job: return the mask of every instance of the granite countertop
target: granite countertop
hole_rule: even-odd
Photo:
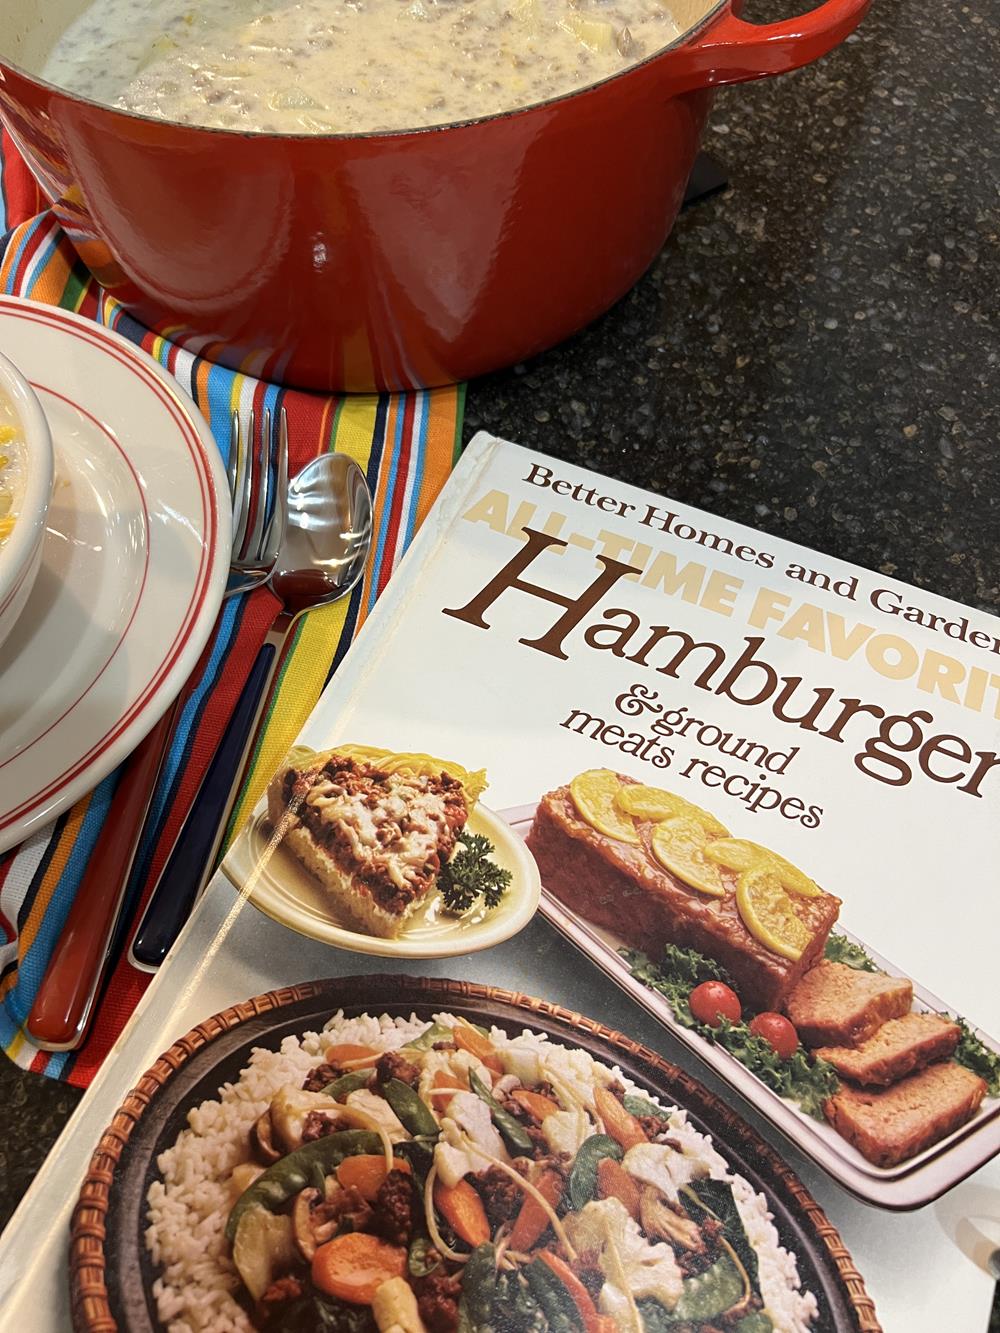
[[[996,8],[983,0],[948,7],[880,0],[858,34],[827,59],[804,71],[719,94],[704,145],[726,167],[730,189],[685,211],[659,259],[628,297],[584,333],[543,357],[468,386],[465,439],[481,428],[997,613],[1000,609],[1000,344],[996,323],[1000,272],[1000,132]],[[80,1095],[1,1062],[0,1088],[6,1126],[0,1140],[0,1224],[5,1221]],[[793,4],[752,0],[748,13],[759,22],[786,16]]]

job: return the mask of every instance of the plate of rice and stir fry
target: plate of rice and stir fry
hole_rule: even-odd
[[[825,1329],[879,1329],[873,1308],[835,1230],[790,1170],[729,1108],[675,1067],[624,1037],[556,1006],[493,988],[428,979],[368,977],[316,983],[260,997],[203,1023],[162,1058],[126,1102],[96,1152],[73,1221],[74,1318],[77,1328],[259,1333],[616,1333],[797,1333]]]

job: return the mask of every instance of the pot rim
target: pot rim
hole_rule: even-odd
[[[708,10],[691,26],[669,43],[641,60],[599,80],[537,102],[486,115],[429,125],[387,130],[347,131],[328,133],[288,133],[191,124],[116,107],[71,91],[32,73],[0,53],[0,91],[3,85],[2,70],[6,68],[26,80],[70,100],[109,114],[145,124],[237,140],[290,142],[298,144],[315,142],[381,140],[405,138],[444,131],[465,129],[505,120],[559,105],[606,87],[662,60],[695,38],[731,8],[732,0],[715,0]]]

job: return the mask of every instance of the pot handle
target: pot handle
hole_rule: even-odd
[[[680,58],[671,70],[671,91],[683,92],[758,79],[800,67],[823,56],[844,40],[857,26],[869,8],[870,0],[827,0],[816,8],[789,20],[763,25],[750,24],[729,11],[675,53]]]

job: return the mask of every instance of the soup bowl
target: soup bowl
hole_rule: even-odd
[[[828,0],[800,17],[757,27],[741,20],[731,0],[677,0],[670,6],[682,35],[661,52],[584,89],[508,113],[411,131],[318,135],[285,135],[199,128],[112,109],[54,87],[35,74],[56,39],[89,0],[0,0],[0,114],[82,258],[105,288],[143,323],[229,366],[302,387],[339,390],[406,389],[459,381],[523,359],[575,333],[627,292],[661,249],[678,212],[716,87],[789,71],[825,54],[854,30],[869,0]]]
[[[12,531],[0,548],[0,643],[8,637],[27,601],[40,566],[54,474],[54,455],[48,424],[37,397],[28,382],[8,359],[0,354],[0,398],[10,404],[20,430],[18,445],[24,456],[23,479],[15,495],[15,521]]]

